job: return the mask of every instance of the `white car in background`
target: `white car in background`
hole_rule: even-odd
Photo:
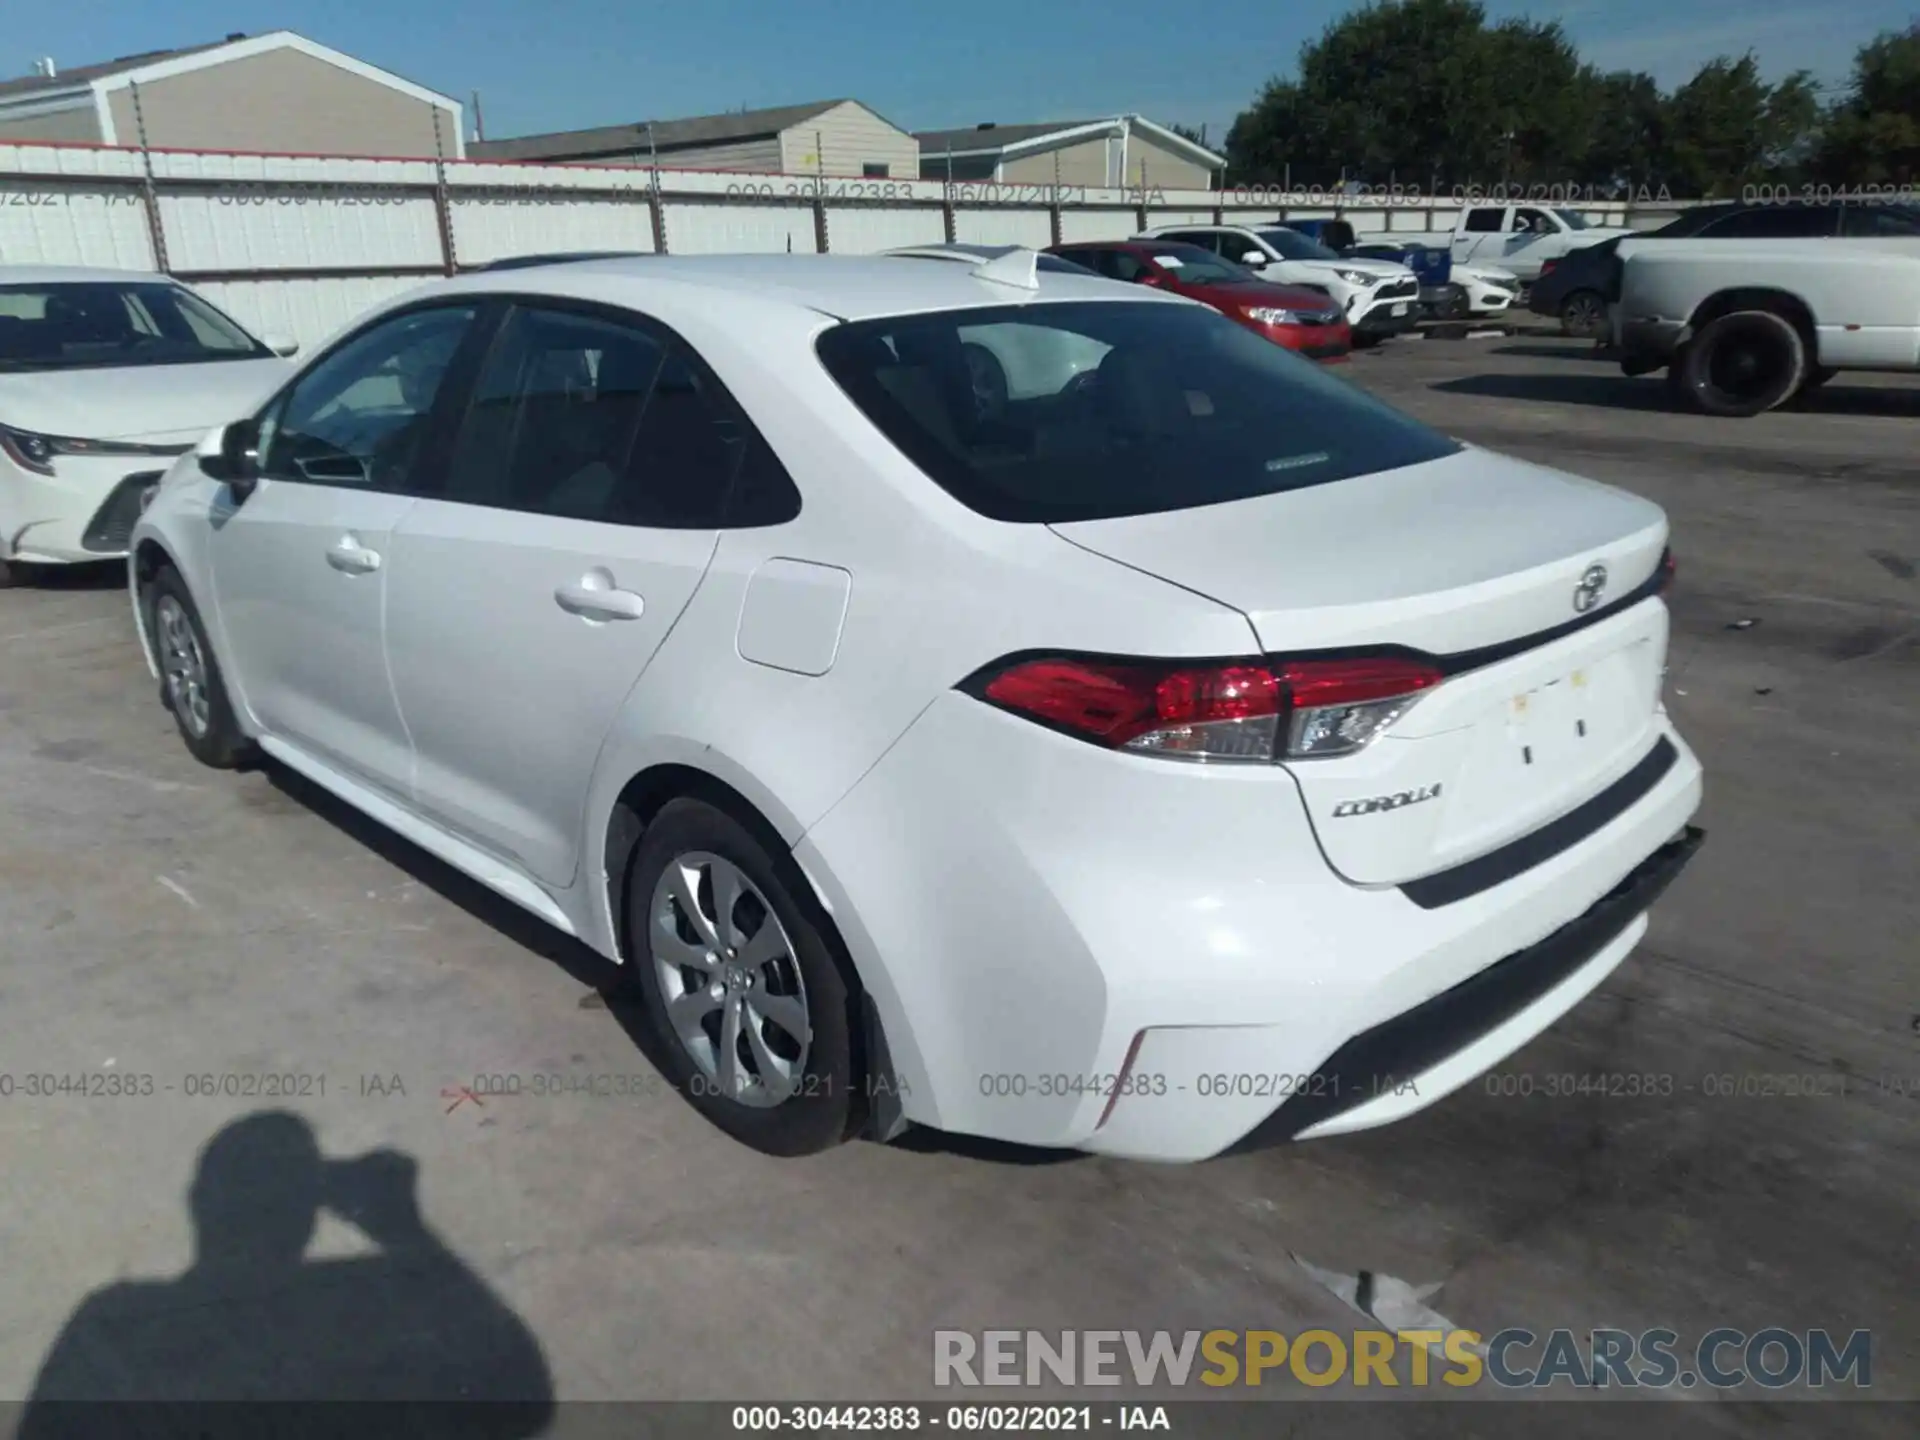
[[[143,490],[212,428],[243,412],[288,373],[289,342],[269,347],[198,295],[164,275],[108,269],[0,265],[0,587],[16,579],[22,565],[64,565],[124,556]]]
[[[1465,290],[1469,315],[1490,316],[1502,314],[1511,307],[1520,293],[1521,283],[1514,272],[1499,267],[1455,262],[1450,266],[1450,278]]]
[[[720,256],[588,261],[443,280],[368,315],[264,402],[175,463],[134,529],[130,590],[146,657],[191,752],[218,767],[259,749],[617,963],[670,1078],[719,1127],[768,1153],[794,1154],[910,1125],[1164,1161],[1389,1123],[1464,1085],[1574,1006],[1635,947],[1651,903],[1696,849],[1701,770],[1663,709],[1668,525],[1658,506],[1606,486],[1455,443],[1194,300],[1045,269],[1025,250],[967,266],[906,257]],[[1060,360],[1050,387],[1015,396],[971,384],[965,347]]]
[[[1319,288],[1335,300],[1351,328],[1355,346],[1363,348],[1412,328],[1420,317],[1420,283],[1412,268],[1398,262],[1340,255],[1318,241],[1284,225],[1254,227],[1187,225],[1155,227],[1137,237],[1194,243],[1251,269],[1268,282]]]

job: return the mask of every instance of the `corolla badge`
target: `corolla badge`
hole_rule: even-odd
[[[1576,587],[1573,596],[1573,607],[1577,613],[1585,614],[1595,608],[1600,602],[1609,578],[1605,565],[1594,563],[1586,569]]]
[[[1332,812],[1332,818],[1346,818],[1394,810],[1436,798],[1443,792],[1441,782],[1426,786],[1385,795],[1342,801],[1335,805]]]

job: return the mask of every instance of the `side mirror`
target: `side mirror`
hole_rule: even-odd
[[[273,332],[262,337],[263,343],[277,356],[285,358],[297,354],[301,348],[299,340],[283,333]]]
[[[1243,252],[1239,258],[1241,264],[1254,269],[1262,269],[1268,265],[1269,259],[1265,252],[1258,250],[1250,249]]]
[[[1154,270],[1144,267],[1134,277],[1135,283],[1157,288],[1167,288],[1168,282],[1165,276]]]
[[[244,501],[255,489],[258,479],[260,428],[257,420],[247,419],[232,423],[219,432],[199,454],[199,466],[205,474],[228,485],[236,502]]]

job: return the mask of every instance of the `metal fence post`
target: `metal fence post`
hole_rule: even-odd
[[[662,198],[660,193],[658,171],[654,170],[651,174],[644,201],[649,211],[650,227],[655,252],[661,254],[668,253],[667,234],[664,219]]]
[[[138,81],[129,81],[143,167],[142,198],[156,270],[162,274],[171,273],[163,219],[159,204]]]
[[[813,211],[816,251],[822,254],[829,253],[829,235],[824,192],[824,159],[821,133],[815,130],[815,181],[813,189]]]
[[[449,277],[458,273],[458,267],[445,165],[444,144],[441,131],[441,113],[439,107],[430,103],[436,149],[434,200],[443,271]]]
[[[1059,153],[1057,149],[1053,153],[1053,183],[1050,195],[1049,214],[1051,245],[1058,246],[1063,242]]]
[[[653,121],[647,121],[649,148],[649,204],[653,240],[656,254],[668,254],[668,237],[665,222]]]

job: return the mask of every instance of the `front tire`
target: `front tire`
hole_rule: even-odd
[[[666,1075],[707,1119],[736,1139],[766,1154],[791,1157],[829,1149],[853,1137],[864,1118],[862,1065],[856,1052],[858,988],[803,877],[733,816],[701,800],[677,799],[664,806],[640,837],[626,887],[628,951],[620,986],[643,1006]]]
[[[1776,408],[1799,391],[1810,367],[1807,345],[1799,330],[1785,317],[1770,310],[1746,310],[1723,315],[1707,324],[1674,359],[1675,385],[1691,407],[1708,414],[1732,418],[1748,418]]]
[[[176,570],[163,567],[155,576],[147,592],[147,625],[162,673],[162,695],[190,752],[205,765],[221,769],[238,768],[250,755],[252,746],[239,726],[227,696],[224,680],[194,603]]]

